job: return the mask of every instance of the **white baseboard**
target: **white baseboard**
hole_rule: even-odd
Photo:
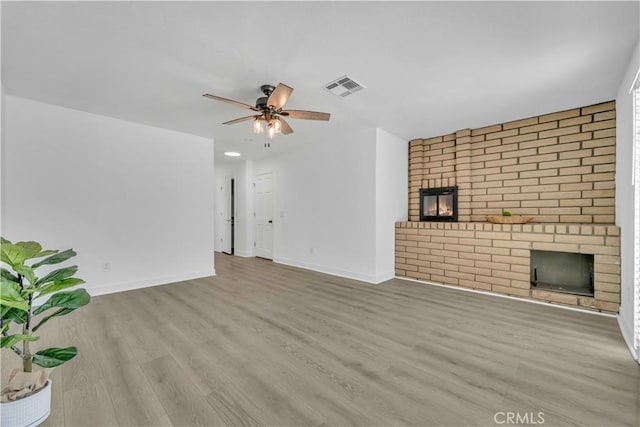
[[[247,252],[238,250],[236,248],[233,255],[236,256],[248,258],[251,257],[255,257],[255,254],[251,252]],[[215,252],[220,254],[231,255],[222,250],[216,250]]]
[[[638,349],[635,348],[634,341],[633,331],[628,329],[628,323],[621,313],[617,317],[619,326],[625,342],[633,358],[640,364],[640,354],[638,353]]]
[[[395,277],[395,273],[388,273],[380,275],[372,275],[321,265],[306,262],[302,261],[284,258],[274,258],[273,262],[280,264],[306,269],[344,278],[353,279],[369,283],[376,284],[380,283]]]
[[[393,270],[386,273],[376,275],[376,281],[373,283],[381,283],[395,278],[395,270]]]
[[[245,257],[247,258],[256,256],[251,252],[248,252],[236,250],[234,253],[234,255],[241,257]]]
[[[140,280],[105,284],[91,287],[85,287],[91,296],[96,296],[120,292],[137,289],[161,285],[195,279],[207,277],[215,276],[215,270],[213,267],[211,270],[192,272],[179,275],[167,276],[163,276]]]

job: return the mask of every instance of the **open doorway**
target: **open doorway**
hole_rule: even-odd
[[[235,219],[236,215],[235,190],[235,178],[227,178],[227,182],[224,186],[223,195],[225,202],[225,216],[226,218],[222,252],[233,256],[235,252]]]

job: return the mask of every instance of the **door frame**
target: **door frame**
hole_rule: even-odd
[[[269,171],[262,171],[259,173],[254,174],[253,185],[253,225],[254,247],[254,256],[256,257],[273,260],[274,256],[273,231],[274,227],[274,223],[273,218],[275,217],[274,212],[275,212],[274,205],[274,175],[273,171],[267,170]],[[271,181],[271,211],[270,215],[271,219],[271,236],[272,234],[271,243],[271,258],[262,257],[255,254],[257,247],[257,239],[258,221],[256,209],[257,205],[257,193],[256,195],[257,188],[256,184],[258,180],[258,177],[264,176],[269,174]]]
[[[229,190],[224,192],[224,196],[229,198],[224,202],[225,210],[225,229],[224,236],[229,239],[228,245],[226,241],[222,252],[229,255],[235,255],[235,233],[236,211],[235,177],[231,176],[226,176],[224,184]],[[230,226],[230,230],[226,229]],[[226,251],[227,247],[230,251]]]
[[[230,220],[231,224],[230,223],[231,228],[230,235],[230,254],[233,255],[235,254],[235,226],[236,218],[235,183],[235,178],[231,177],[229,181],[230,187],[230,212],[231,216]]]

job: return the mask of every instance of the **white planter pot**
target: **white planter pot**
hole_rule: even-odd
[[[34,394],[25,398],[10,402],[0,403],[0,425],[3,427],[31,427],[40,425],[49,416],[51,407],[51,381],[49,378],[45,387]]]

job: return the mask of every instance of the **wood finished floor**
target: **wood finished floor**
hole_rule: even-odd
[[[44,426],[211,426],[215,425],[324,426],[492,426],[495,412],[544,413],[544,426],[640,426],[640,367],[630,358],[614,318],[398,280],[373,285],[275,264],[265,260],[216,255],[216,277],[144,289],[94,298],[90,305],[61,320],[47,341],[56,345],[78,345],[79,357],[54,372],[53,409]],[[13,362],[3,356],[3,377]]]

